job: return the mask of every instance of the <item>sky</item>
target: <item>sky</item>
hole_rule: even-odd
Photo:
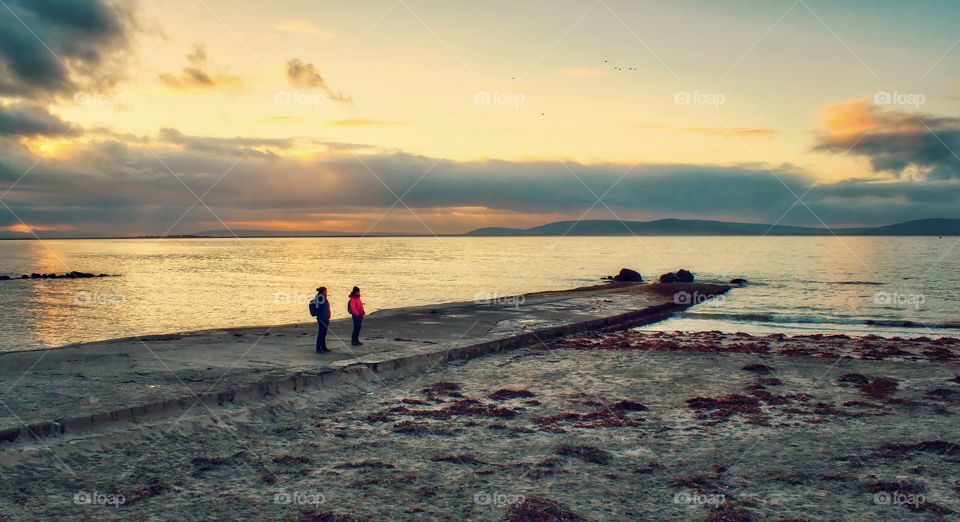
[[[564,219],[642,220],[672,217],[831,227],[886,224],[930,217],[960,218],[960,63],[960,4],[947,1],[682,1],[553,0],[458,2],[435,0],[355,0],[347,2],[221,0],[0,0],[0,234],[45,237],[61,235],[178,235],[214,230],[329,231],[359,233],[450,234],[487,226],[527,227]]]

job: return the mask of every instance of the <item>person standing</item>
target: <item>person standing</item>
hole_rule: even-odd
[[[355,286],[349,296],[348,309],[353,321],[353,329],[351,341],[351,346],[362,346],[359,337],[363,319],[365,315],[363,303],[361,299],[359,287]]]
[[[330,351],[326,345],[326,338],[328,330],[331,313],[329,302],[327,298],[327,289],[324,287],[318,287],[316,296],[311,304],[311,312],[315,312],[318,324],[318,332],[316,344],[316,353],[325,353]]]

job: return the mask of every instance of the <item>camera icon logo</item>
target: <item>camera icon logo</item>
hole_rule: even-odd
[[[674,103],[678,105],[690,105],[692,102],[692,94],[688,91],[678,91],[674,94],[673,99]]]

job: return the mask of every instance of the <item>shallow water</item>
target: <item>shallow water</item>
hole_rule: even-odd
[[[591,284],[623,267],[637,268],[646,278],[686,266],[702,280],[726,281],[737,276],[747,278],[752,284],[653,327],[659,329],[766,331],[835,331],[897,335],[955,335],[956,329],[942,327],[960,320],[960,250],[956,238],[791,237],[667,237],[451,238],[328,238],[0,241],[0,274],[79,271],[119,274],[116,278],[0,282],[0,351],[32,349],[127,336],[212,328],[310,321],[306,305],[317,285],[329,286],[334,316],[346,316],[345,298],[353,284],[362,287],[368,311],[441,302],[496,298],[530,291],[562,289]]]

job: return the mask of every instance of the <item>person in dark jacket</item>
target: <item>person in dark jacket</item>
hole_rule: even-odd
[[[360,289],[355,286],[349,296],[348,309],[353,321],[353,329],[351,341],[351,346],[362,346],[359,337],[363,319],[365,315],[365,310],[360,295]]]
[[[316,353],[325,353],[330,351],[326,345],[326,340],[331,314],[330,304],[327,298],[327,290],[324,286],[317,288],[317,294],[313,301],[317,311],[318,331],[316,346]]]

